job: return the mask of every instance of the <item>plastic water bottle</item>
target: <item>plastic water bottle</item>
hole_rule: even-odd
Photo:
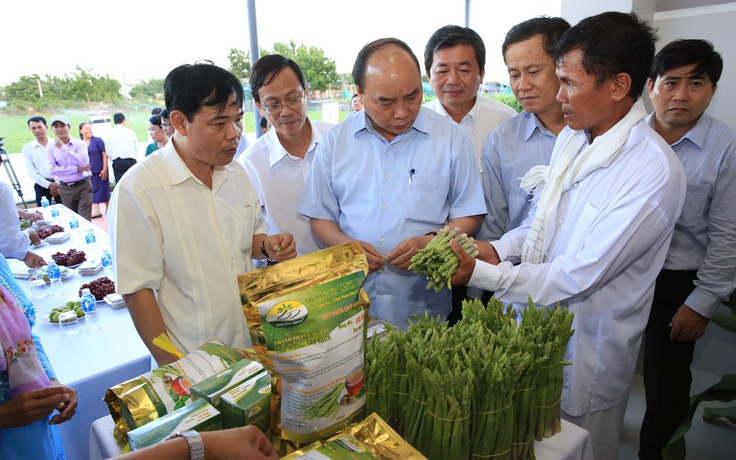
[[[85,234],[85,240],[87,247],[87,251],[91,259],[97,257],[96,246],[96,239],[93,228],[89,228]]]
[[[49,279],[50,285],[50,295],[61,295],[63,291],[61,275],[61,270],[53,259],[48,264],[47,270],[47,274]]]
[[[53,205],[55,206],[51,206],[50,211],[51,218],[57,222],[58,224],[59,222],[59,218],[60,212],[57,205]]]
[[[78,221],[74,215],[72,214],[69,221],[69,228],[71,232],[73,237],[77,237],[79,233],[79,225]]]
[[[49,203],[50,205],[48,198],[45,196],[43,196],[41,200],[42,209],[43,207],[44,209],[44,210],[49,207]]]
[[[99,319],[97,315],[97,310],[96,306],[97,302],[95,297],[91,293],[89,289],[86,288],[82,290],[81,304],[85,315],[85,323],[87,331],[94,331],[100,329]]]
[[[102,265],[105,270],[112,268],[112,257],[109,251],[110,250],[104,249],[102,252],[101,261]]]

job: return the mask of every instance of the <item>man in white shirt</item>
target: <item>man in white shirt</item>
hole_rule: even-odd
[[[557,138],[550,166],[530,171],[524,180],[538,185],[530,215],[521,225],[490,244],[478,241],[479,257],[477,261],[452,244],[461,262],[452,284],[467,284],[493,291],[498,299],[523,307],[529,297],[542,307],[560,303],[574,313],[573,328],[575,332],[568,345],[565,359],[573,364],[565,367],[561,405],[564,418],[590,431],[595,459],[618,460],[618,443],[643,332],[647,323],[656,277],[662,267],[685,196],[686,182],[683,168],[671,148],[645,121],[646,112],[640,98],[654,55],[655,31],[632,14],[609,12],[584,19],[564,34],[556,49],[556,71],[561,85],[558,97],[568,124]]]
[[[453,120],[470,139],[480,169],[481,167],[482,148],[489,134],[500,124],[516,116],[516,111],[505,104],[479,95],[479,89],[485,73],[486,49],[480,36],[473,29],[450,25],[438,29],[430,38],[425,48],[424,58],[425,70],[437,99],[423,105]]]
[[[289,232],[294,235],[299,255],[307,254],[323,247],[312,233],[309,218],[298,214],[296,210],[312,165],[316,148],[323,134],[333,125],[329,123],[315,122],[308,119],[307,114],[309,89],[302,71],[296,62],[283,56],[275,54],[261,57],[251,69],[250,85],[256,106],[261,114],[273,127],[244,152],[242,162],[258,195],[269,233]]]
[[[40,116],[35,116],[28,119],[28,125],[29,129],[35,137],[35,140],[23,146],[22,151],[28,174],[34,181],[34,188],[37,207],[41,207],[41,199],[45,196],[49,200],[61,205],[61,199],[59,193],[59,184],[54,182],[54,178],[48,171],[46,152],[46,147],[49,141],[47,133],[47,123],[45,118]]]
[[[168,143],[127,174],[115,189],[111,200],[110,233],[119,292],[123,295],[139,334],[160,366],[172,362],[176,357],[153,344],[154,338],[165,333],[180,352],[189,353],[213,337],[218,337],[230,346],[241,349],[252,345],[242,307],[236,275],[254,269],[252,257],[260,257],[279,262],[296,256],[295,245],[290,233],[267,236],[258,200],[243,167],[233,160],[242,131],[243,103],[243,87],[234,75],[209,63],[179,66],[171,71],[164,81],[165,99],[175,131]]]
[[[112,161],[114,175],[116,183],[120,181],[126,171],[136,164],[138,153],[138,142],[135,132],[131,129],[126,127],[126,119],[123,113],[115,113],[113,116],[114,126],[110,133],[105,139],[105,144],[108,156]]]

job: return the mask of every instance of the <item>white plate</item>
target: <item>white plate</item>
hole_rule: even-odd
[[[65,280],[73,275],[76,271],[67,267],[61,266],[59,266],[61,273],[61,280]],[[46,266],[42,266],[42,267],[37,269],[32,275],[31,277],[33,277],[34,276],[36,272],[41,271],[46,274]],[[47,285],[50,281],[46,281]]]

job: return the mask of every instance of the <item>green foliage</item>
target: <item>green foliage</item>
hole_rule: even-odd
[[[62,77],[50,76],[41,77],[36,74],[29,76],[23,76],[17,81],[12,83],[6,87],[6,96],[8,104],[11,108],[30,108],[41,109],[49,107],[68,107],[84,103],[115,103],[123,99],[120,92],[121,84],[107,75],[101,76],[78,66],[73,74]]]
[[[503,103],[509,106],[514,109],[519,114],[523,109],[520,104],[517,100],[514,95],[508,95],[500,93],[496,93],[491,96],[491,99],[493,99]]]
[[[149,80],[143,81],[133,86],[129,92],[131,99],[136,100],[147,100],[151,99],[156,100],[162,100],[164,93],[164,79],[151,79]]]
[[[310,87],[310,90],[315,90],[324,91],[339,80],[339,76],[336,70],[336,64],[333,60],[325,56],[324,52],[321,48],[313,47],[308,47],[301,43],[298,47],[292,39],[289,44],[282,43],[278,42],[274,44],[274,53],[280,54],[286,57],[293,59],[301,68]]]
[[[231,48],[228,57],[230,64],[229,71],[239,78],[249,79],[250,74],[251,65],[250,54],[239,49]]]

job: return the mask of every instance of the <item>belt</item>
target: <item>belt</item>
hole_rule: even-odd
[[[69,182],[59,181],[61,185],[68,186],[70,187],[73,186],[87,182],[87,181],[91,179],[88,177],[73,182]]]
[[[55,179],[53,178],[46,178],[44,179],[50,182],[55,182]]]

